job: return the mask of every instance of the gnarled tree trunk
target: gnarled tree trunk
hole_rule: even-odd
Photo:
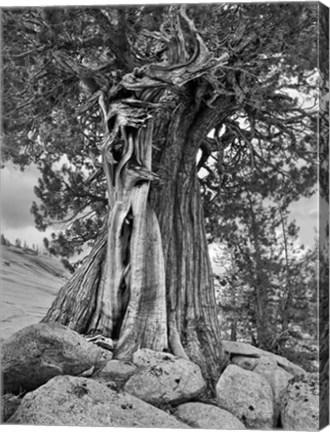
[[[101,149],[108,186],[109,216],[100,239],[96,242],[88,259],[58,295],[44,321],[58,321],[82,333],[99,333],[117,340],[115,357],[129,360],[135,350],[145,347],[160,351],[168,349],[177,355],[190,359],[200,365],[206,378],[213,384],[220,375],[223,360],[212,273],[208,251],[196,164],[197,154],[203,139],[210,130],[215,115],[218,119],[229,114],[230,100],[218,101],[217,108],[205,103],[206,88],[212,86],[212,72],[225,60],[212,58],[183,7],[176,17],[177,38],[169,44],[169,64],[154,64],[124,76],[120,87],[111,94],[99,93],[99,104],[104,117],[105,137]],[[154,123],[164,122],[163,134],[167,135],[164,144],[153,158],[151,149],[157,140]],[[156,112],[168,98],[175,104],[170,121],[166,123]],[[191,32],[189,43],[193,43],[193,55],[188,55],[180,24],[183,20]],[[157,176],[151,170],[152,166]]]

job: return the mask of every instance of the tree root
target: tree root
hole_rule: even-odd
[[[179,333],[175,325],[170,325],[169,332],[169,345],[172,352],[175,356],[183,358],[189,361],[190,360],[183,347],[181,342]]]

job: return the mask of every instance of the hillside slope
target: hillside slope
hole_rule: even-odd
[[[23,252],[22,250],[14,247],[9,247],[1,246],[1,338],[7,338],[12,334],[25,326],[39,322],[43,317],[52,303],[56,295],[69,276],[69,274],[58,260],[52,257]]]

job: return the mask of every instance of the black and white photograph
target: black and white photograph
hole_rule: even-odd
[[[1,375],[1,425],[5,426],[55,426],[182,429],[318,431],[329,424],[329,2],[295,1],[157,3],[133,2],[6,4],[1,6],[1,325],[0,329]]]

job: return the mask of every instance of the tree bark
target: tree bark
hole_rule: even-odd
[[[159,165],[162,172],[162,181],[152,186],[151,204],[155,210],[159,222],[163,246],[165,265],[169,343],[171,351],[177,355],[188,358],[200,365],[205,377],[209,377],[213,384],[218,377],[223,367],[223,358],[220,337],[220,329],[218,320],[213,279],[204,224],[204,217],[196,164],[197,153],[199,146],[194,129],[198,107],[192,103],[187,106],[183,105],[177,108],[167,131],[167,141],[160,159]]]
[[[190,174],[180,171],[176,192],[173,199],[179,209],[173,216],[173,229],[171,233],[165,228],[163,237],[165,241],[164,249],[167,249],[166,260],[166,275],[168,290],[169,340],[172,351],[176,354],[181,355],[181,348],[178,344],[179,339],[189,359],[200,365],[205,376],[215,380],[220,376],[222,354],[221,350],[220,331],[218,320],[213,279],[204,227],[203,211],[197,177],[193,167]]]
[[[105,223],[99,236],[87,258],[69,281],[62,287],[46,315],[41,322],[58,322],[73,329],[82,334],[88,333],[91,319],[92,320],[98,295],[98,289],[105,258],[107,235],[107,223]]]

